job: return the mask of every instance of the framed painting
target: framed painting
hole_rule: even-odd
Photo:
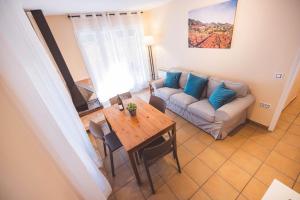
[[[190,48],[220,48],[222,49],[231,48],[235,16],[237,5],[237,0],[230,0],[224,2],[213,5],[206,7],[189,11],[188,16],[188,43]]]

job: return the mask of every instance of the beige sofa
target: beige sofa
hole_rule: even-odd
[[[214,77],[209,77],[205,75],[193,72],[189,72],[178,69],[173,69],[169,71],[177,71],[182,72],[179,82],[180,89],[176,89],[164,87],[164,78],[160,79],[153,82],[152,85],[155,95],[165,100],[167,104],[167,108],[184,118],[211,135],[216,139],[223,139],[234,129],[241,124],[245,123],[247,115],[247,109],[254,103],[255,99],[250,93],[248,86],[246,84],[234,82],[228,80],[224,80]],[[237,93],[237,98],[231,102],[222,106],[215,111],[208,101],[208,98],[215,88],[222,83],[223,81],[226,87],[233,90]],[[203,92],[201,99],[199,100],[183,92],[183,89],[186,83],[187,79],[189,73],[208,79],[208,83],[207,86]]]

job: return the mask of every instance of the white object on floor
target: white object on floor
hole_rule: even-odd
[[[274,179],[272,183],[263,197],[262,200],[300,200],[300,194],[296,192],[276,179]]]

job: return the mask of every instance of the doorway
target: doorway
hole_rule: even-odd
[[[293,102],[296,98],[300,91],[300,49],[298,50],[290,71],[290,75],[287,80],[278,104],[276,108],[268,130],[273,132],[280,118],[281,114],[285,108]]]

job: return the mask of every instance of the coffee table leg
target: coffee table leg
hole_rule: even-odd
[[[128,152],[130,162],[134,172],[138,185],[141,185],[141,182],[139,174],[137,168],[134,156],[134,152]]]

